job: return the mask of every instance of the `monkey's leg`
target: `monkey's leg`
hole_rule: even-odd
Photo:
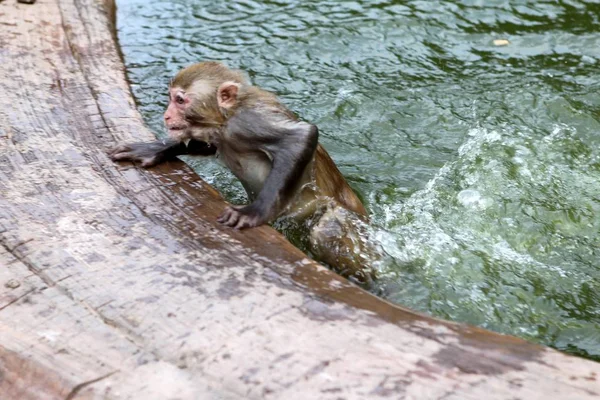
[[[310,249],[317,260],[327,263],[341,275],[355,280],[363,284],[370,284],[376,277],[375,271],[371,265],[380,258],[373,244],[368,242],[366,231],[366,224],[353,213],[338,205],[328,205],[319,219],[312,224],[310,234]]]
[[[143,167],[151,167],[180,155],[214,155],[216,152],[216,147],[204,142],[192,140],[186,145],[185,143],[170,139],[166,139],[148,143],[141,143],[121,144],[114,147],[108,151],[109,157],[114,161],[127,161],[140,162]]]

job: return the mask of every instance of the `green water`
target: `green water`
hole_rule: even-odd
[[[250,1],[122,0],[118,2],[119,36],[135,95],[148,124],[161,136],[167,80],[181,68],[196,61],[214,59],[247,71],[254,83],[277,93],[292,110],[320,127],[321,141],[371,212],[375,238],[393,259],[383,266],[375,292],[387,299],[436,316],[508,333],[600,361],[600,2],[596,0],[508,1]],[[245,202],[243,190],[230,173],[212,160],[193,160],[196,170],[234,202]],[[494,46],[494,39],[509,39],[508,46]]]

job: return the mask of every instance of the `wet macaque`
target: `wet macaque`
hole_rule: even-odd
[[[179,72],[171,82],[169,88],[169,103],[163,118],[170,138],[153,142],[118,145],[109,152],[111,160],[140,162],[143,167],[150,167],[180,155],[214,155],[222,161],[241,182],[251,202],[247,206],[228,206],[217,220],[221,223],[236,229],[252,228],[269,222],[283,215],[310,223],[310,250],[319,258],[347,276],[352,276],[361,281],[367,281],[372,274],[361,257],[366,250],[363,240],[354,240],[360,235],[355,227],[366,219],[366,209],[349,186],[323,147],[318,144],[318,130],[316,126],[299,120],[271,93],[249,84],[243,74],[216,62],[202,62],[188,67]]]

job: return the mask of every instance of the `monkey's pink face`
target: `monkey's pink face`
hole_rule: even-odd
[[[186,111],[191,105],[191,100],[187,94],[180,88],[169,88],[169,103],[166,111],[164,115],[164,121],[170,137],[176,140],[183,141],[191,139],[190,124],[185,118]]]

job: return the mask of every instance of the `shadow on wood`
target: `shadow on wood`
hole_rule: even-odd
[[[116,142],[152,139],[133,103],[112,29],[113,3],[94,0],[40,0],[31,6],[8,0],[0,3],[0,230],[0,397],[6,399],[318,399],[404,398],[409,399],[591,399],[600,396],[600,365],[517,339],[476,328],[432,319],[387,303],[354,286],[309,259],[268,226],[238,233],[214,223],[225,204],[218,194],[180,161],[147,171],[128,165],[110,163],[103,149]]]

